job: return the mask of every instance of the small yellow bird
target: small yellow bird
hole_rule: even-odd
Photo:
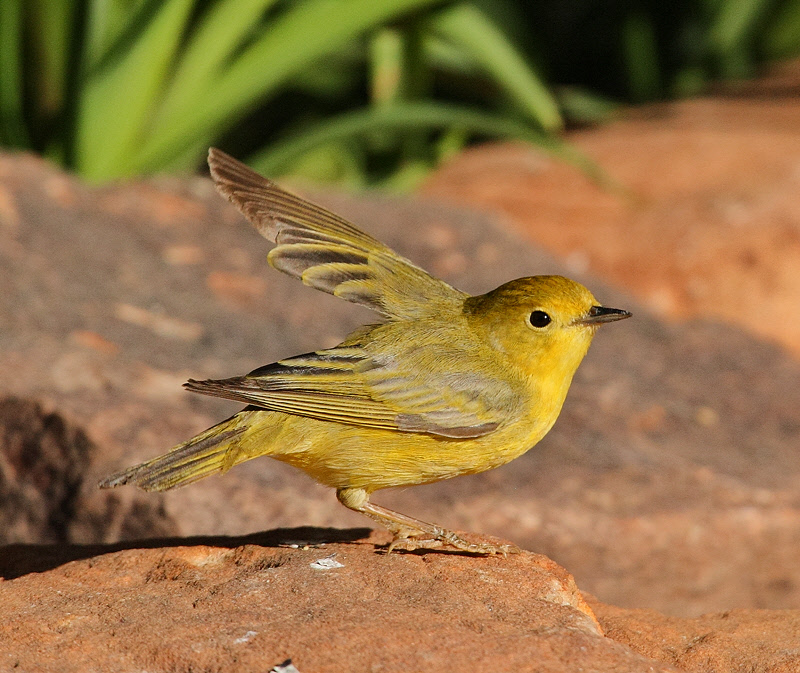
[[[492,469],[513,460],[535,445],[552,427],[562,407],[573,376],[600,324],[630,317],[630,312],[601,306],[584,286],[561,276],[537,276],[513,280],[484,295],[470,296],[434,277],[340,217],[287,192],[223,152],[212,148],[207,161],[217,187],[264,236],[277,244],[267,256],[272,267],[301,279],[305,284],[378,311],[384,322],[359,328],[336,347],[294,357],[256,369],[248,375],[221,380],[189,381],[184,386],[191,391],[247,403],[242,411],[158,457],[103,480],[101,489],[132,482],[151,492],[191,483],[263,454],[299,468],[319,482],[335,488],[340,503],[385,525],[395,536],[389,549],[446,546],[477,554],[507,553],[510,547],[471,542],[453,532],[374,504],[368,498],[377,489],[422,484]]]

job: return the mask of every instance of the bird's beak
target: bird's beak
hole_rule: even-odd
[[[603,323],[611,322],[631,317],[631,313],[625,310],[600,306],[592,306],[587,315],[575,321],[576,324],[583,325],[597,325]]]

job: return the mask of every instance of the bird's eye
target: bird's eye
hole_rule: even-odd
[[[529,317],[529,321],[532,326],[538,328],[542,328],[546,326],[551,322],[551,318],[549,314],[545,312],[540,310],[536,310],[531,313]]]

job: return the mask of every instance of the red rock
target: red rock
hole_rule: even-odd
[[[384,554],[373,545],[390,540],[385,533],[363,538],[364,530],[305,529],[274,530],[241,538],[201,538],[177,540],[147,540],[125,545],[11,545],[0,557],[0,597],[5,611],[0,626],[0,670],[72,672],[90,670],[136,671],[225,670],[260,673],[290,658],[299,672],[311,672],[511,670],[523,672],[726,673],[793,673],[800,669],[800,611],[736,610],[691,619],[667,617],[654,611],[617,608],[589,598],[590,610],[568,572],[543,556],[525,552],[505,558],[481,558],[434,552]]]
[[[84,431],[68,422],[57,413],[45,411],[39,404],[15,398],[0,399],[0,544],[35,541],[64,543],[88,538],[98,540],[121,535],[173,535],[176,527],[156,501],[139,503],[133,508],[119,508],[120,496],[84,488],[86,475],[97,450]]]
[[[679,671],[604,637],[569,574],[547,558],[525,552],[505,558],[483,558],[437,553],[387,555],[375,552],[374,541],[389,542],[386,534],[360,541],[357,532],[305,530],[264,533],[246,539],[184,540],[183,545],[119,550],[95,547],[50,550],[52,570],[43,570],[35,547],[17,547],[0,564],[0,574],[17,577],[0,583],[4,617],[0,624],[0,669],[70,672],[92,670],[126,671],[227,670],[261,673],[289,658],[301,673],[503,670],[568,673],[582,671],[641,673]],[[72,553],[80,558],[61,564]],[[39,572],[18,575],[35,567]]]
[[[755,671],[762,673],[794,673],[800,670],[800,610],[773,611],[763,610],[732,610],[691,619],[667,617],[650,610],[638,610],[624,609],[592,602],[609,638],[627,645],[642,655],[673,664],[682,670],[695,672],[740,673]]]

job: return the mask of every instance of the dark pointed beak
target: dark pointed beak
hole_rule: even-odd
[[[576,324],[587,325],[595,325],[620,320],[631,317],[631,313],[625,310],[600,306],[592,306],[586,316],[576,321]]]

